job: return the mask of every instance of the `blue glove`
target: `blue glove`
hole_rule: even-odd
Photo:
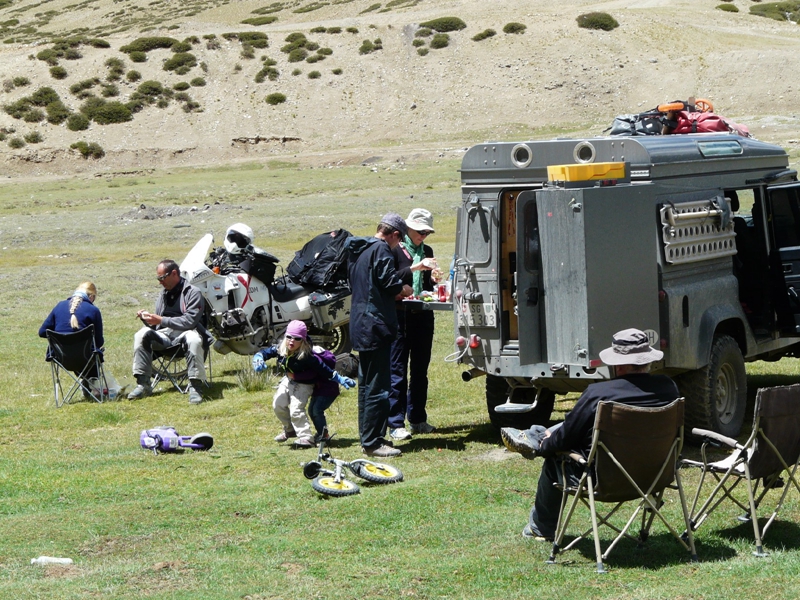
[[[261,372],[266,369],[266,365],[263,357],[261,353],[257,352],[252,359],[252,365],[255,372]]]
[[[331,379],[346,389],[351,389],[355,387],[356,383],[353,379],[348,377],[344,377],[337,372],[334,371],[333,376]]]

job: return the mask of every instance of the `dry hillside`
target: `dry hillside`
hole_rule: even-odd
[[[749,125],[756,137],[794,147],[798,121],[796,72],[800,55],[800,26],[749,15],[750,0],[734,0],[740,13],[718,11],[716,0],[615,0],[606,2],[525,0],[506,2],[478,0],[362,0],[296,1],[244,0],[231,2],[100,0],[0,0],[0,82],[0,104],[11,105],[45,85],[53,88],[70,111],[76,112],[85,101],[69,91],[78,82],[99,78],[91,92],[98,96],[109,73],[108,59],[122,59],[124,74],[116,83],[118,94],[106,100],[128,102],[143,81],[157,81],[167,88],[202,77],[205,86],[190,85],[184,92],[198,107],[186,113],[186,103],[172,98],[164,108],[149,104],[124,124],[92,124],[83,132],[45,121],[29,123],[0,111],[0,130],[7,132],[0,146],[1,172],[10,178],[260,159],[288,154],[319,162],[361,160],[379,148],[382,153],[449,152],[486,139],[542,137],[577,131],[600,134],[615,114],[642,111],[664,101],[692,96],[711,98],[719,112]],[[175,55],[170,49],[149,50],[146,63],[135,63],[119,48],[148,35],[188,40],[198,64],[182,75],[163,70],[163,62]],[[462,18],[468,28],[449,33],[449,45],[420,57],[414,42],[419,23],[446,15]],[[61,35],[105,40],[110,47],[79,46],[79,57],[57,59],[67,78],[53,79],[50,65],[35,57]],[[332,51],[320,62],[291,62],[281,49],[292,32],[302,32],[308,40]],[[621,25],[611,32],[579,29],[575,17],[598,9],[612,14]],[[222,34],[251,31],[265,32],[269,45],[246,56],[241,41]],[[85,160],[69,146],[77,141],[97,142],[107,154],[101,160]],[[9,139],[39,133],[43,141],[12,149]],[[256,83],[256,74],[273,60],[278,79]],[[513,20],[528,26],[523,34],[505,34],[502,27]],[[272,24],[252,26],[241,21],[266,16],[278,17]],[[287,98],[283,104],[269,105],[264,98],[277,91]],[[472,37],[490,27],[498,34],[477,43]],[[359,52],[365,39],[382,47],[366,55]],[[127,81],[131,69],[141,73],[140,81]]]

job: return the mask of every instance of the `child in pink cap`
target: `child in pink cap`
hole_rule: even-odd
[[[296,436],[295,446],[309,448],[315,445],[306,411],[306,407],[318,380],[332,380],[348,389],[355,386],[355,381],[339,374],[317,358],[313,352],[305,323],[294,319],[288,325],[283,339],[279,345],[266,348],[256,353],[253,358],[253,367],[258,373],[266,368],[264,361],[277,356],[277,365],[284,373],[273,399],[273,410],[283,426],[283,431],[275,437],[275,441],[282,442]]]

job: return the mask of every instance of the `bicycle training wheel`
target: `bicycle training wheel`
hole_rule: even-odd
[[[316,478],[311,481],[312,488],[316,491],[322,494],[336,497],[353,495],[359,493],[360,489],[358,485],[346,479],[342,479],[337,483],[334,477],[329,475],[323,475]]]
[[[354,474],[370,482],[384,484],[399,482],[403,480],[403,475],[400,470],[390,465],[368,461],[354,461],[350,463],[350,467]]]

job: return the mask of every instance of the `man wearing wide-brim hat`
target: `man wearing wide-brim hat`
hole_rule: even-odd
[[[647,334],[637,329],[626,329],[613,335],[612,345],[599,353],[600,359],[611,368],[613,378],[589,385],[562,423],[548,429],[538,426],[522,431],[511,428],[503,428],[500,433],[507,448],[529,458],[540,456],[545,458],[538,484],[534,507],[530,510],[529,521],[522,533],[523,537],[552,540],[556,530],[562,494],[552,485],[561,479],[561,471],[555,458],[556,453],[566,451],[579,451],[587,458],[591,446],[593,429],[598,403],[602,401],[612,401],[639,407],[661,407],[673,402],[680,395],[676,384],[667,376],[649,374],[651,364],[663,359],[663,353],[649,345]],[[577,481],[581,474],[576,468],[570,473],[571,464],[567,464],[567,476]]]

